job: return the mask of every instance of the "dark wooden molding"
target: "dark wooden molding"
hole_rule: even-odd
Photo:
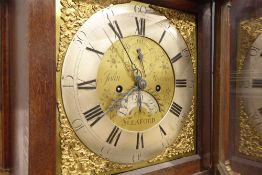
[[[201,167],[200,162],[201,157],[198,155],[192,155],[194,156],[190,156],[168,162],[161,163],[159,164],[146,167],[139,169],[118,174],[121,175],[131,175],[135,174],[154,175],[171,175],[176,174],[191,175],[195,173],[197,173],[201,171]]]
[[[0,18],[1,32],[0,36],[1,42],[0,47],[0,79],[1,83],[0,92],[0,169],[1,169],[5,170],[10,168],[10,126],[9,105],[9,51],[9,31],[8,20],[9,22],[8,6],[7,1],[1,1],[0,4]]]
[[[212,76],[211,45],[211,4],[207,3],[198,8],[202,10],[200,10],[198,16],[198,37],[197,35],[198,41],[198,88],[197,111],[197,122],[198,126],[197,133],[197,138],[198,144],[197,146],[199,155],[202,157],[201,161],[201,165],[203,170],[209,169],[211,166],[211,161],[210,157],[212,153],[211,150],[211,139],[212,133],[211,135],[212,130],[211,126],[212,116]]]
[[[210,172],[208,170],[204,170],[204,171],[192,174],[193,175],[210,175]]]
[[[55,25],[55,1],[51,0],[31,0],[28,5],[30,7],[28,11],[29,16],[28,21],[28,41],[29,51],[28,55],[29,61],[29,129],[30,127],[29,134],[29,174],[32,175],[36,174],[49,175],[56,175],[56,98],[56,42],[55,38],[56,34]]]
[[[180,10],[192,13],[197,13],[198,11],[198,2],[193,0],[160,0],[156,1],[148,0],[139,0],[141,1],[152,4],[165,7],[168,8]]]
[[[229,156],[228,157],[229,147],[229,118],[230,86],[230,7],[231,9],[230,3],[225,3],[216,6],[216,21],[215,25],[216,30],[215,57],[214,80],[214,116],[213,125],[214,129],[213,140],[212,140],[214,152],[213,157],[213,168],[215,168],[219,161],[225,162],[224,161],[228,160]]]
[[[239,156],[234,156],[230,158],[231,160],[231,165],[233,170],[238,172],[244,175],[250,174],[255,175],[259,175],[261,174],[262,166],[261,162],[258,162],[246,159]]]
[[[181,164],[179,164],[172,166],[168,168],[157,170],[159,171],[153,171],[155,172],[144,174],[147,175],[172,175],[176,174],[191,175],[195,173],[197,173],[201,171],[201,164],[200,157],[196,158],[195,157],[197,156],[191,156],[189,160]]]

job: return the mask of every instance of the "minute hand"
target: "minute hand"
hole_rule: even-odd
[[[132,67],[132,71],[136,71],[136,75],[138,71],[138,69],[136,67],[136,66],[133,62],[128,52],[127,51],[126,47],[124,45],[120,36],[114,27],[110,19],[108,17],[109,22],[109,26],[113,31],[119,40],[126,53],[128,57]]]

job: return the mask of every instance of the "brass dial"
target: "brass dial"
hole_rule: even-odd
[[[175,80],[173,68],[168,56],[162,48],[154,41],[148,38],[140,36],[130,36],[122,39],[122,43],[126,48],[132,61],[137,69],[133,71],[133,68],[123,46],[121,45],[120,41],[116,41],[105,53],[100,64],[99,65],[97,77],[97,91],[101,107],[105,111],[109,109],[112,104],[119,99],[119,104],[114,105],[115,109],[108,113],[109,117],[116,126],[132,131],[142,131],[152,127],[160,122],[160,121],[168,110],[173,98],[175,82]],[[135,79],[140,76],[146,84],[145,89],[139,89],[137,80]],[[129,94],[126,94],[135,87],[138,89]],[[141,108],[139,105],[139,98],[141,98]],[[121,91],[117,91],[117,87],[122,88]],[[157,90],[157,86],[159,86],[160,90]],[[122,110],[116,110],[121,107]],[[140,54],[143,58],[139,58]],[[123,115],[119,115],[120,111]],[[129,111],[127,113],[123,111]]]

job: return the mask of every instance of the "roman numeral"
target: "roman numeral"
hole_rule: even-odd
[[[175,63],[177,61],[181,58],[182,58],[182,54],[180,53],[179,52],[176,56],[171,59],[171,63]]]
[[[143,148],[144,148],[144,144],[143,133],[139,133],[138,131],[137,136],[136,149]]]
[[[166,135],[167,135],[167,134],[161,125],[159,125],[159,127],[161,134]]]
[[[113,21],[113,24],[112,23],[108,23],[109,26],[118,38],[123,38],[123,36],[119,26],[117,22],[118,21]],[[113,26],[114,23],[115,27]]]
[[[252,82],[252,87],[255,88],[262,88],[262,79],[253,79]]]
[[[86,50],[96,53],[102,55],[104,55],[104,53],[93,48],[87,47],[86,46]]]
[[[83,40],[77,35],[75,36],[78,38],[74,39],[74,40],[78,41],[81,45],[83,42]]]
[[[174,63],[180,59],[180,58],[185,57],[189,57],[190,55],[190,53],[186,47],[185,49],[184,49],[179,53],[171,59],[171,63]]]
[[[133,164],[135,161],[139,161],[142,155],[141,153],[137,153],[132,156]]]
[[[187,80],[185,79],[177,79],[176,82],[176,87],[187,87]]]
[[[96,84],[95,86],[96,82],[96,79],[92,80],[91,80],[80,83],[77,84],[78,89],[85,89],[89,90],[96,89]]]
[[[63,84],[62,82],[62,87],[71,87],[69,88],[73,87],[73,80],[74,80],[73,76],[69,75],[65,76],[62,76],[62,80]]]
[[[85,117],[88,122],[92,121],[92,123],[90,125],[91,127],[95,125],[104,115],[104,114],[100,106],[101,105],[98,105],[89,110],[83,113]]]
[[[158,43],[160,44],[162,41],[166,33],[166,30],[164,30],[164,32],[162,34],[160,39]]]
[[[145,19],[143,18],[138,19],[136,16],[135,18],[137,29],[138,35],[142,35],[145,36]]]
[[[117,21],[112,22],[114,23],[118,32],[120,38],[123,38],[123,36],[119,26],[117,22]]]
[[[114,146],[117,146],[118,141],[121,135],[121,131],[122,132],[119,128],[115,126],[111,132],[109,136],[106,141],[107,143],[112,144],[113,140],[114,142]]]
[[[259,112],[262,117],[262,107],[258,109]]]
[[[138,13],[146,13],[150,11],[151,10],[146,7],[147,6],[139,5],[135,5],[134,7],[134,11]]]
[[[87,37],[85,33],[86,32],[81,31],[77,33],[75,38],[72,40],[75,40],[81,44],[83,44],[83,39],[81,38],[86,38]]]
[[[75,119],[72,123],[72,127],[73,127],[75,131],[77,131],[83,128],[84,126],[81,120],[79,119]]]
[[[250,54],[249,52],[250,56],[256,56],[259,52],[259,48],[252,46],[250,50]]]
[[[171,107],[170,112],[171,112],[178,117],[179,117],[180,114],[182,110],[182,107],[176,103],[174,101]]]

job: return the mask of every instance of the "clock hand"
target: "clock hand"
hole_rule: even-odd
[[[136,79],[138,87],[137,92],[138,90],[138,94],[137,103],[140,113],[141,112],[142,104],[141,90],[144,90],[146,88],[147,84],[146,80],[143,79],[142,76],[137,76]]]
[[[146,91],[140,89],[136,89],[137,93],[136,103],[140,113],[142,110],[142,106],[150,113],[155,113],[160,111],[160,107],[158,102],[154,96]]]
[[[139,112],[141,112],[142,104],[141,91],[142,90],[138,89],[138,93],[137,104],[138,104]]]
[[[134,73],[135,78],[138,74],[138,73],[142,74],[141,73],[139,69],[138,70],[135,64],[133,62],[126,48],[123,43],[121,38],[116,30],[108,16],[107,15],[107,20],[108,18],[110,28],[111,28],[119,40],[122,46],[125,51],[125,53],[126,53],[131,64],[132,70]]]
[[[138,48],[137,51],[138,54],[138,58],[142,66],[143,71],[145,76],[146,76],[144,68],[143,59],[143,55],[140,48]]]
[[[111,43],[114,49],[117,50],[116,46],[115,48],[113,44],[113,43],[104,29],[103,30],[108,39]],[[137,70],[138,71],[136,67],[136,65],[134,69],[132,66],[132,71],[135,70]],[[135,75],[134,75],[135,77],[137,76]],[[125,62],[124,63],[126,66]],[[112,30],[113,30],[113,29],[112,28]],[[125,47],[124,46],[124,48],[125,48]]]

